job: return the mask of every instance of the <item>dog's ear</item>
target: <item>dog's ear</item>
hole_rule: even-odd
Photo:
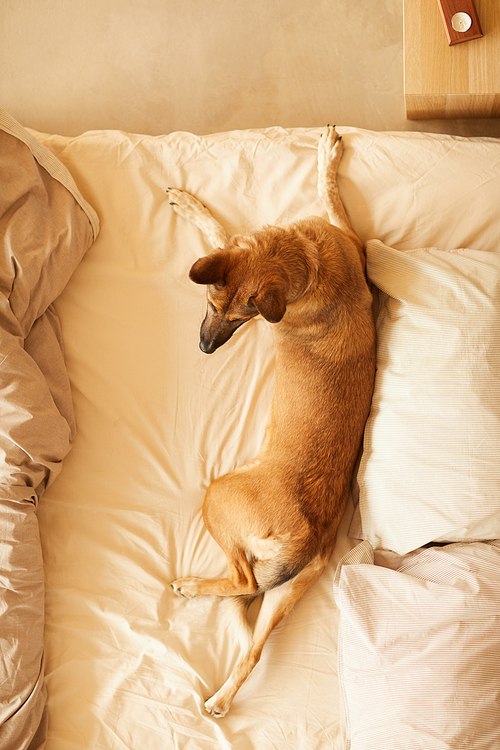
[[[228,257],[226,252],[219,250],[209,255],[201,258],[196,261],[191,268],[189,274],[190,279],[197,284],[208,285],[218,284],[223,286]]]
[[[265,286],[257,296],[251,298],[251,300],[261,315],[270,323],[278,323],[283,317],[286,311],[286,301],[285,292],[283,286]]]

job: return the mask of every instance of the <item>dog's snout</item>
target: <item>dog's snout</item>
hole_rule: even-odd
[[[202,352],[206,354],[210,354],[214,352],[219,347],[212,341],[207,341],[202,338],[200,338],[199,347]]]
[[[203,353],[210,354],[214,352],[231,338],[234,332],[246,321],[242,320],[231,321],[224,317],[211,315],[209,311],[206,316],[201,326],[199,347]]]
[[[202,352],[206,354],[210,354],[214,352],[228,340],[232,336],[233,330],[227,329],[213,333],[204,331],[202,325],[202,329],[200,333],[200,339],[199,346]]]

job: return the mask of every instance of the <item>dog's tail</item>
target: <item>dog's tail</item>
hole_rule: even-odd
[[[250,559],[255,579],[259,587],[255,594],[230,597],[220,597],[219,605],[222,616],[222,623],[230,639],[238,644],[243,654],[248,653],[253,643],[253,629],[249,621],[255,620],[261,602],[256,604],[256,609],[252,608],[249,613],[248,611],[252,604],[260,595],[285,583],[294,577],[310,562],[302,556],[297,559],[290,558],[284,560],[281,555],[271,559]]]
[[[305,558],[301,556],[297,559],[290,558],[284,559],[281,557],[270,559],[255,559],[252,564],[253,573],[258,586],[258,593],[264,592],[281,585],[297,575],[309,561],[309,557]]]
[[[310,561],[317,553],[317,545],[316,540],[312,540],[308,529],[297,528],[293,534],[279,535],[270,535],[264,538],[253,537],[247,540],[248,544],[246,555],[258,587],[255,595],[259,594],[281,585],[297,575]]]
[[[238,643],[241,649],[242,653],[247,653],[251,646],[252,642],[252,629],[247,619],[247,612],[255,596],[237,596],[235,597],[221,597],[219,600],[219,606],[222,616],[223,625],[230,638]]]

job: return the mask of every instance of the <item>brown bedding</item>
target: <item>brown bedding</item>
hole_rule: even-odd
[[[57,160],[6,114],[0,112],[0,402],[0,642],[0,747],[4,750],[35,750],[43,746],[46,729],[45,694],[43,679],[44,581],[42,558],[36,513],[38,502],[46,487],[58,473],[73,440],[75,428],[70,387],[64,362],[58,318],[51,304],[61,292],[98,231],[97,217],[77,192],[70,176]]]

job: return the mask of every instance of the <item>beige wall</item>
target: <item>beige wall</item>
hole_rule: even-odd
[[[428,130],[469,135],[500,135],[500,120],[406,121],[403,94],[402,0],[0,0],[0,104],[24,124],[43,131],[74,135],[89,129],[112,128],[155,134],[186,129],[200,134],[238,128],[271,126],[318,126],[331,122],[377,130]]]

